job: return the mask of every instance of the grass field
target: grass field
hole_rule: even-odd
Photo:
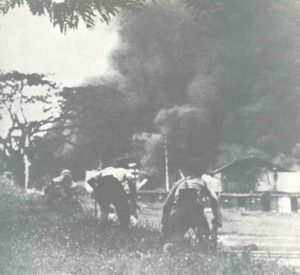
[[[74,215],[70,212],[58,213],[48,211],[40,197],[25,195],[22,191],[2,183],[0,187],[0,274],[19,274],[23,275],[42,274],[292,274],[288,269],[277,266],[274,262],[264,261],[253,261],[246,257],[222,252],[216,255],[204,255],[196,249],[185,251],[179,251],[172,256],[163,254],[159,240],[159,233],[156,227],[151,225],[151,218],[149,223],[144,223],[132,229],[128,235],[119,231],[118,227],[114,225],[104,227],[100,224],[98,219],[88,212],[79,216]],[[157,220],[158,206],[153,205],[153,209],[146,207],[153,214],[152,218]],[[143,220],[147,220],[147,214],[143,212]]]

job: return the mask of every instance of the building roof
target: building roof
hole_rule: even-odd
[[[284,172],[292,172],[288,169],[280,166],[266,160],[261,159],[256,157],[249,157],[247,158],[234,160],[224,165],[223,166],[212,171],[213,176],[214,175],[221,172],[226,172],[224,173],[234,170],[239,170],[243,171],[248,170],[255,168],[265,168],[271,171]]]

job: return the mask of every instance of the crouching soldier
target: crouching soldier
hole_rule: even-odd
[[[54,208],[55,208],[62,205],[62,204],[71,206],[71,205],[75,200],[76,202],[76,195],[72,187],[73,184],[71,171],[67,169],[64,169],[58,177],[52,179],[50,186],[49,186],[44,190],[46,198],[48,205]]]
[[[209,236],[210,236],[210,228],[204,213],[204,198],[208,197],[210,200],[210,204],[214,217],[212,222],[214,227],[222,227],[222,219],[218,204],[218,199],[214,191],[210,189],[207,185],[201,178],[187,177],[175,183],[163,205],[161,224],[162,222],[162,235],[164,242],[178,242],[182,241],[186,232],[191,228],[195,231],[195,234],[200,246],[204,249],[207,249]]]
[[[129,228],[130,220],[131,215],[136,217],[136,187],[133,181],[133,175],[131,171],[127,169],[127,165],[126,161],[122,159],[118,159],[115,163],[114,167],[108,167],[104,169],[99,171],[97,175],[88,180],[88,184],[94,189],[94,193],[95,199],[100,206],[101,214],[101,219],[104,221],[108,219],[108,215],[111,211],[111,203],[114,207],[120,223],[121,228],[126,230]]]

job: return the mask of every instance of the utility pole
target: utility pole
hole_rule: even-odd
[[[167,142],[167,138],[165,138],[164,146],[165,162],[165,188],[168,193],[170,189],[169,179],[169,175],[168,158],[168,153]]]

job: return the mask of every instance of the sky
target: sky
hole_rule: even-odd
[[[76,30],[68,30],[67,35],[61,34],[58,25],[54,29],[47,16],[32,16],[25,7],[11,10],[6,16],[0,15],[0,70],[5,71],[15,70],[26,73],[35,73],[54,74],[49,77],[64,86],[74,86],[79,85],[88,78],[114,74],[109,61],[112,51],[117,47],[119,40],[117,23],[114,21],[108,25],[104,23],[99,22],[93,30],[87,30],[83,24]]]
[[[99,22],[93,30],[86,29],[84,25],[80,25],[77,30],[68,30],[66,34],[62,34],[58,26],[54,28],[47,16],[32,16],[27,8],[22,7],[14,9],[4,16],[0,14],[0,71],[8,72],[14,70],[24,73],[39,73],[48,75],[48,80],[53,80],[61,86],[77,86],[86,83],[87,79],[113,75],[114,71],[110,63],[110,56],[114,49],[118,46],[119,40],[117,23],[114,19],[109,25]],[[0,127],[2,134],[5,134],[10,126],[10,122],[7,118],[7,114],[2,111],[3,118],[0,122]],[[41,115],[42,109],[37,107],[29,109],[29,115],[33,120]]]

